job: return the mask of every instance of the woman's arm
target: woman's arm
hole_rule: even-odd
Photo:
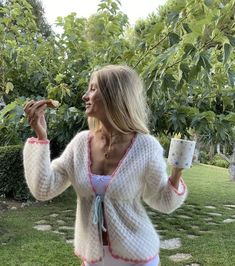
[[[179,207],[183,203],[186,198],[187,194],[187,189],[185,184],[181,176],[182,169],[173,168],[170,178],[167,174],[166,168],[166,164],[165,160],[163,156],[163,150],[159,142],[155,141],[151,147],[151,154],[149,164],[149,171],[145,178],[145,182],[143,196],[144,201],[153,208],[165,213],[170,213]]]
[[[44,141],[33,138],[27,140],[24,147],[23,153],[23,157],[24,171],[27,184],[31,192],[36,199],[44,201],[52,198],[60,194],[71,185],[70,178],[69,179],[70,174],[69,170],[73,161],[72,158],[72,143],[70,143],[60,157],[56,159],[51,162],[50,158],[50,154],[49,141],[44,140]]]
[[[68,145],[62,155],[57,159],[51,162],[50,159],[50,153],[49,142],[47,139],[47,126],[45,118],[45,111],[47,107],[55,107],[52,100],[44,100],[36,101],[32,100],[25,105],[24,110],[29,123],[32,129],[36,132],[37,138],[28,139],[24,146],[23,157],[24,169],[26,181],[33,196],[39,200],[48,200],[60,194],[70,185],[68,168],[72,162],[72,144]]]

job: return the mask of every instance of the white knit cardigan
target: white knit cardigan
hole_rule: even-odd
[[[108,231],[109,245],[110,252],[114,257],[137,263],[145,262],[151,259],[159,253],[160,244],[159,237],[152,224],[141,202],[141,196],[148,205],[157,210],[164,213],[169,213],[173,211],[181,205],[185,199],[187,194],[186,186],[181,178],[180,187],[182,191],[180,194],[171,184],[166,173],[166,165],[163,155],[163,149],[157,140],[151,135],[137,133],[126,153],[113,174],[104,196],[104,207],[106,226]],[[25,176],[29,189],[35,198],[43,201],[48,200],[60,194],[72,184],[77,194],[77,206],[75,228],[75,237],[74,241],[75,249],[75,254],[88,262],[93,263],[101,260],[103,255],[102,244],[99,239],[99,234],[97,225],[93,224],[92,220],[94,212],[95,191],[91,183],[91,172],[90,149],[89,144],[90,136],[89,131],[84,131],[77,134],[67,146],[61,156],[51,162],[50,155],[49,142],[41,142],[29,138],[25,144],[23,153]]]

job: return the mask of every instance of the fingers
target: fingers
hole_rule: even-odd
[[[27,103],[26,104],[23,109],[26,114],[27,114],[30,108],[31,107],[32,107],[35,102],[35,100],[32,100]]]
[[[32,100],[30,101],[26,104],[24,108],[24,113],[25,111],[26,116],[31,118],[33,115],[36,109],[40,106],[46,103],[48,101],[46,100],[42,100],[38,101]]]
[[[40,119],[44,114],[44,112],[47,107],[47,105],[46,104],[40,105],[38,105],[34,104],[31,108],[28,113],[28,120],[30,125],[37,124]]]

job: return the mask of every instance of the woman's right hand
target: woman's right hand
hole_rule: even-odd
[[[48,100],[43,100],[37,101],[31,100],[25,105],[24,110],[25,113],[28,120],[28,122],[31,127],[35,132],[39,140],[46,140],[47,138],[47,126],[45,118],[45,109],[47,108],[47,104]]]

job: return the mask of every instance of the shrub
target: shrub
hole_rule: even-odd
[[[169,136],[162,134],[161,135],[157,135],[157,137],[156,137],[162,146],[164,150],[164,155],[167,159],[168,155],[170,146],[171,138]]]
[[[218,160],[213,160],[212,164],[219,167],[228,168],[229,167],[229,163],[226,161],[222,159]]]
[[[12,198],[18,200],[25,200],[30,198],[30,193],[25,180],[24,176],[22,156],[22,145],[16,145],[12,146],[0,147],[0,159],[1,163],[0,172],[0,194],[8,198]]]
[[[228,162],[222,158],[219,154],[216,154],[213,158],[211,162],[211,164],[219,167],[228,168],[229,166],[229,162]]]
[[[207,153],[204,151],[200,151],[199,154],[198,159],[200,162],[201,163],[206,164],[210,164],[209,159],[209,157],[208,153]]]

